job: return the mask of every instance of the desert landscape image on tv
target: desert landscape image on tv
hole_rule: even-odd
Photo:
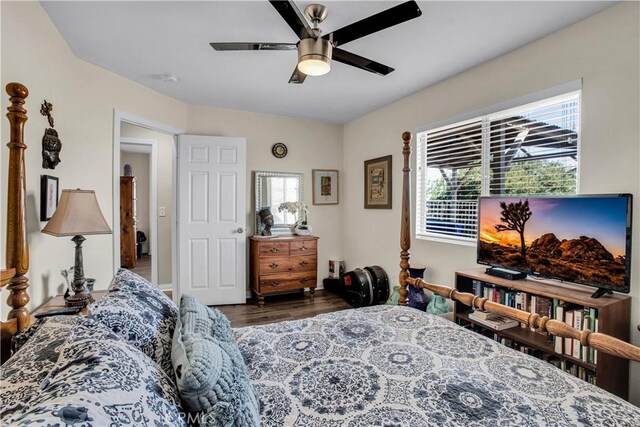
[[[625,197],[528,198],[480,198],[480,212],[478,262],[532,272],[573,282],[624,288],[626,267],[627,203]]]

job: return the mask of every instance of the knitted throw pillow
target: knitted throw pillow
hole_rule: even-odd
[[[249,379],[244,361],[235,342],[227,319],[219,311],[202,306],[189,296],[183,296],[181,302],[181,319],[177,322],[173,338],[172,359],[177,386],[185,408],[201,426],[228,426],[251,427],[260,425],[258,397]]]

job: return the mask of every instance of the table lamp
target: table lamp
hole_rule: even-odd
[[[59,204],[53,215],[42,231],[43,233],[58,237],[65,236],[75,236],[71,239],[75,244],[74,278],[71,287],[74,292],[65,297],[66,306],[73,307],[85,307],[94,301],[91,295],[87,290],[83,266],[82,244],[85,240],[84,235],[107,234],[112,233],[101,211],[94,190],[64,189],[61,193]]]

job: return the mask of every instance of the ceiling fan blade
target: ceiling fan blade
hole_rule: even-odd
[[[301,39],[315,37],[313,32],[309,26],[308,23],[301,13],[292,1],[274,0],[269,0],[271,4],[278,12],[296,34]]]
[[[258,50],[297,50],[297,44],[289,43],[272,43],[250,42],[223,42],[221,43],[210,43],[211,47],[217,51],[235,51]]]
[[[401,4],[346,26],[331,33],[324,35],[323,39],[332,39],[335,46],[339,46],[357,39],[421,16],[422,13],[418,5],[415,1],[408,1]]]
[[[298,84],[302,84],[305,80],[307,75],[301,72],[296,65],[296,66],[289,80],[289,83]]]
[[[391,73],[394,69],[385,65],[338,48],[333,49],[332,59],[336,61],[362,69],[383,76]]]

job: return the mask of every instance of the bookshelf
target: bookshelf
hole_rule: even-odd
[[[598,299],[590,298],[593,291],[592,287],[527,279],[521,280],[509,280],[484,274],[484,268],[456,271],[455,282],[456,290],[473,294],[473,282],[478,281],[506,291],[521,292],[536,296],[559,300],[589,309],[597,309],[598,331],[629,342],[630,332],[631,297],[617,293],[606,295]],[[624,399],[628,399],[629,373],[629,361],[600,352],[597,356],[597,363],[593,363],[561,353],[555,352],[554,345],[546,335],[524,328],[519,327],[497,331],[487,329],[469,317],[471,308],[459,302],[455,302],[453,315],[456,322],[464,326],[476,325],[473,328],[489,331],[500,337],[510,340],[521,346],[581,368],[595,376],[596,385]]]

